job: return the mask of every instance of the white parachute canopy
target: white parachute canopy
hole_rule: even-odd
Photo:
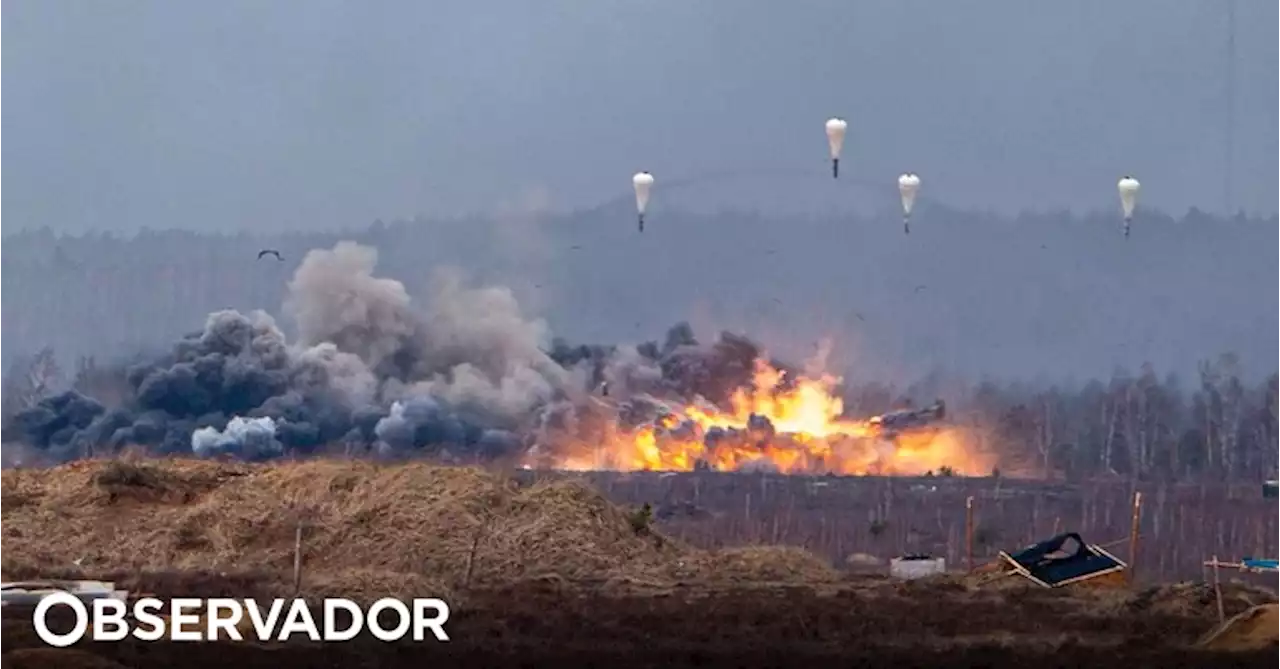
[[[633,184],[635,192],[637,212],[642,216],[645,214],[650,196],[651,187],[654,183],[654,178],[650,173],[641,171],[633,176]]]
[[[900,194],[904,216],[910,216],[914,207],[915,200],[920,189],[921,181],[919,177],[914,173],[909,172],[901,175],[898,179],[898,187]]]
[[[847,129],[847,122],[839,118],[831,118],[825,123],[825,128],[829,146],[830,155],[832,162],[832,170],[833,178],[838,178],[839,164],[840,157]]]
[[[1127,175],[1120,179],[1117,185],[1124,217],[1126,221],[1131,219],[1136,205],[1137,197],[1141,187],[1139,181],[1132,177]]]
[[[848,125],[845,120],[838,118],[831,118],[825,123],[825,128],[830,150],[830,157],[834,160],[839,160]]]

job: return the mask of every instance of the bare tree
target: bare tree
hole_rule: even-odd
[[[1276,374],[1271,374],[1262,390],[1264,406],[1261,416],[1263,435],[1261,443],[1264,456],[1261,464],[1267,476],[1274,477],[1278,474],[1277,470],[1280,466],[1280,429],[1280,377]]]
[[[4,376],[0,411],[6,420],[15,414],[32,406],[61,385],[61,371],[52,348],[46,347],[34,355],[21,357],[15,360]]]
[[[1057,399],[1056,388],[1037,394],[1034,401],[1036,409],[1033,420],[1035,428],[1036,447],[1040,456],[1042,473],[1045,478],[1053,478],[1054,474],[1051,465],[1051,456],[1055,447],[1055,431],[1057,407]]]
[[[58,363],[52,347],[46,346],[35,355],[27,371],[28,384],[37,399],[48,395],[61,385],[62,379],[62,371]]]

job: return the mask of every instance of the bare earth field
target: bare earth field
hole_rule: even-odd
[[[153,460],[76,463],[49,470],[3,471],[3,570],[5,578],[56,577],[106,578],[157,596],[290,597],[294,532],[304,524],[304,597],[343,596],[366,601],[385,595],[444,597],[455,611],[446,627],[453,641],[386,644],[370,640],[323,646],[306,642],[120,643],[61,650],[43,648],[22,611],[6,611],[3,625],[4,667],[133,667],[546,666],[572,663],[583,666],[1023,666],[1273,667],[1277,653],[1275,634],[1274,609],[1259,609],[1204,649],[1198,642],[1218,625],[1212,588],[1197,584],[1151,585],[1128,590],[1030,588],[1013,579],[983,585],[962,574],[906,584],[849,572],[796,547],[702,548],[670,536],[576,480],[519,481],[479,470],[322,460],[261,466]],[[1227,583],[1223,597],[1229,617],[1275,601],[1274,592],[1245,583]]]

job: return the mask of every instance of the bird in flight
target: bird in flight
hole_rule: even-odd
[[[257,258],[259,260],[268,255],[274,255],[278,261],[282,261],[283,259],[279,252],[273,249],[263,249],[258,253]]]

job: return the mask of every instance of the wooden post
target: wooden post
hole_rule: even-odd
[[[301,591],[302,573],[302,547],[303,525],[300,521],[295,531],[295,543],[294,568],[293,581],[295,597],[299,596]]]
[[[477,527],[469,552],[465,570],[464,581],[464,588],[469,588],[473,574],[478,548],[487,526],[487,521]]]
[[[1131,532],[1129,542],[1129,584],[1135,583],[1136,566],[1141,515],[1141,492],[1134,492],[1133,502]]]
[[[974,533],[974,516],[973,511],[974,497],[969,495],[966,499],[965,540],[966,560],[966,565],[967,571],[972,572],[974,567],[974,553],[973,549]]]
[[[1218,556],[1214,555],[1212,558],[1212,563],[1213,581],[1218,615],[1220,624],[1225,623],[1225,612],[1220,580]]]

